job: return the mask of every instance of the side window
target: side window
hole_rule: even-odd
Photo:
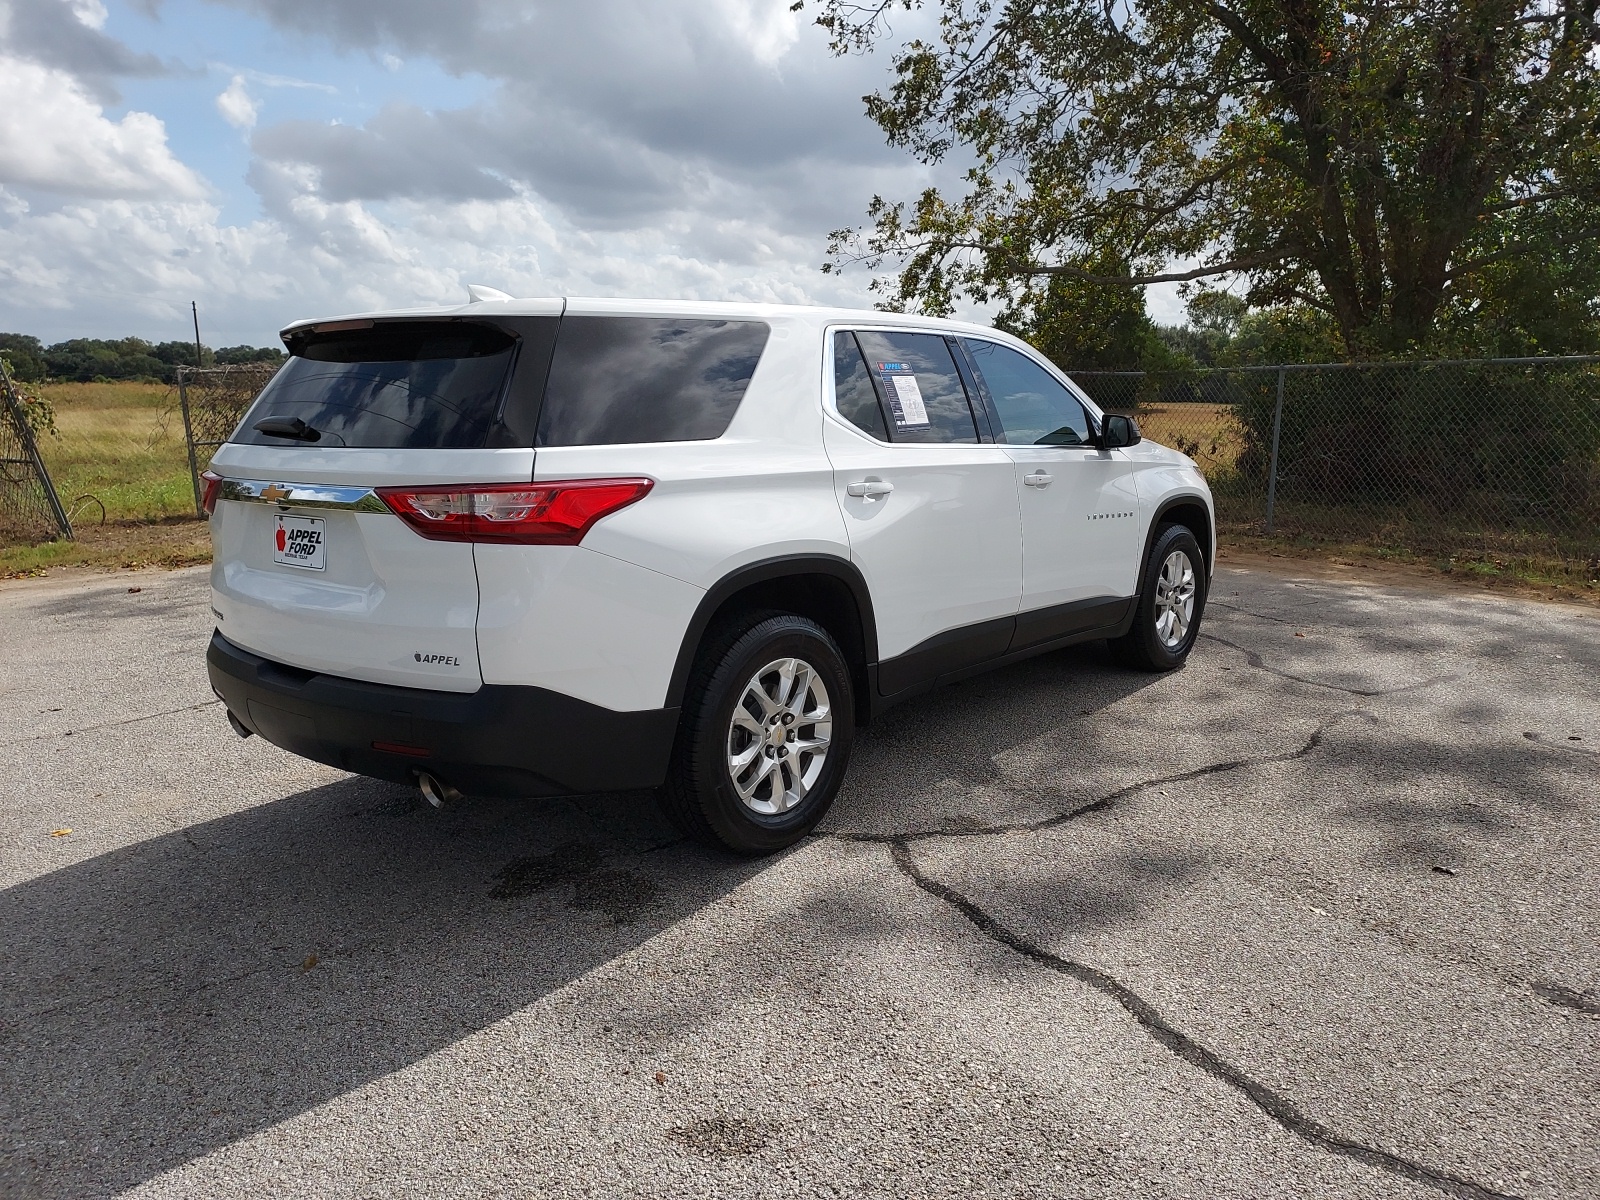
[[[1090,443],[1090,428],[1087,413],[1076,397],[1042,367],[1016,350],[985,341],[964,338],[962,343],[976,365],[1002,424],[1002,440],[1009,444],[1076,446]]]
[[[889,440],[886,424],[871,378],[854,335],[846,330],[834,334],[835,396],[839,415],[868,434],[883,442]]]
[[[561,322],[539,419],[538,446],[591,445],[715,439],[726,431],[753,375],[769,336],[769,327],[762,322],[570,315]]]
[[[962,381],[943,337],[934,334],[869,332],[855,334],[888,419],[890,441],[921,443],[975,443],[980,440]]]

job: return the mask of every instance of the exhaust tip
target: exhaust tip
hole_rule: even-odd
[[[230,708],[227,712],[227,718],[228,722],[236,734],[242,738],[247,739],[253,736],[253,731],[246,727]]]
[[[462,793],[452,786],[445,783],[429,772],[419,771],[417,775],[418,787],[423,797],[434,809],[442,809],[447,803],[454,804],[462,799]]]

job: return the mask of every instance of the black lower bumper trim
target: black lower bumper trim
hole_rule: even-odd
[[[547,796],[652,788],[664,781],[678,719],[678,709],[619,712],[538,687],[485,685],[473,693],[456,693],[382,685],[305,671],[268,660],[242,649],[215,632],[206,656],[211,684],[231,713],[247,728],[292,753],[348,771],[408,783],[423,769],[471,796]]]

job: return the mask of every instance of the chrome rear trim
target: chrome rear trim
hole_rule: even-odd
[[[389,513],[389,509],[370,488],[359,486],[341,486],[298,483],[273,483],[261,481],[224,479],[219,490],[219,500],[276,504],[281,508],[316,508]]]

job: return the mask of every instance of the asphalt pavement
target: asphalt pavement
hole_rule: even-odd
[[[0,1196],[214,1196],[1577,1197],[1600,1195],[1600,622],[1585,609],[1222,569],[1191,664],[1168,677],[1125,673],[1089,645],[979,678],[896,709],[859,739],[849,781],[819,835],[770,861],[738,862],[682,843],[641,795],[549,802],[467,802],[439,814],[399,786],[351,777],[232,734],[204,679],[210,621],[203,570],[0,585]]]

